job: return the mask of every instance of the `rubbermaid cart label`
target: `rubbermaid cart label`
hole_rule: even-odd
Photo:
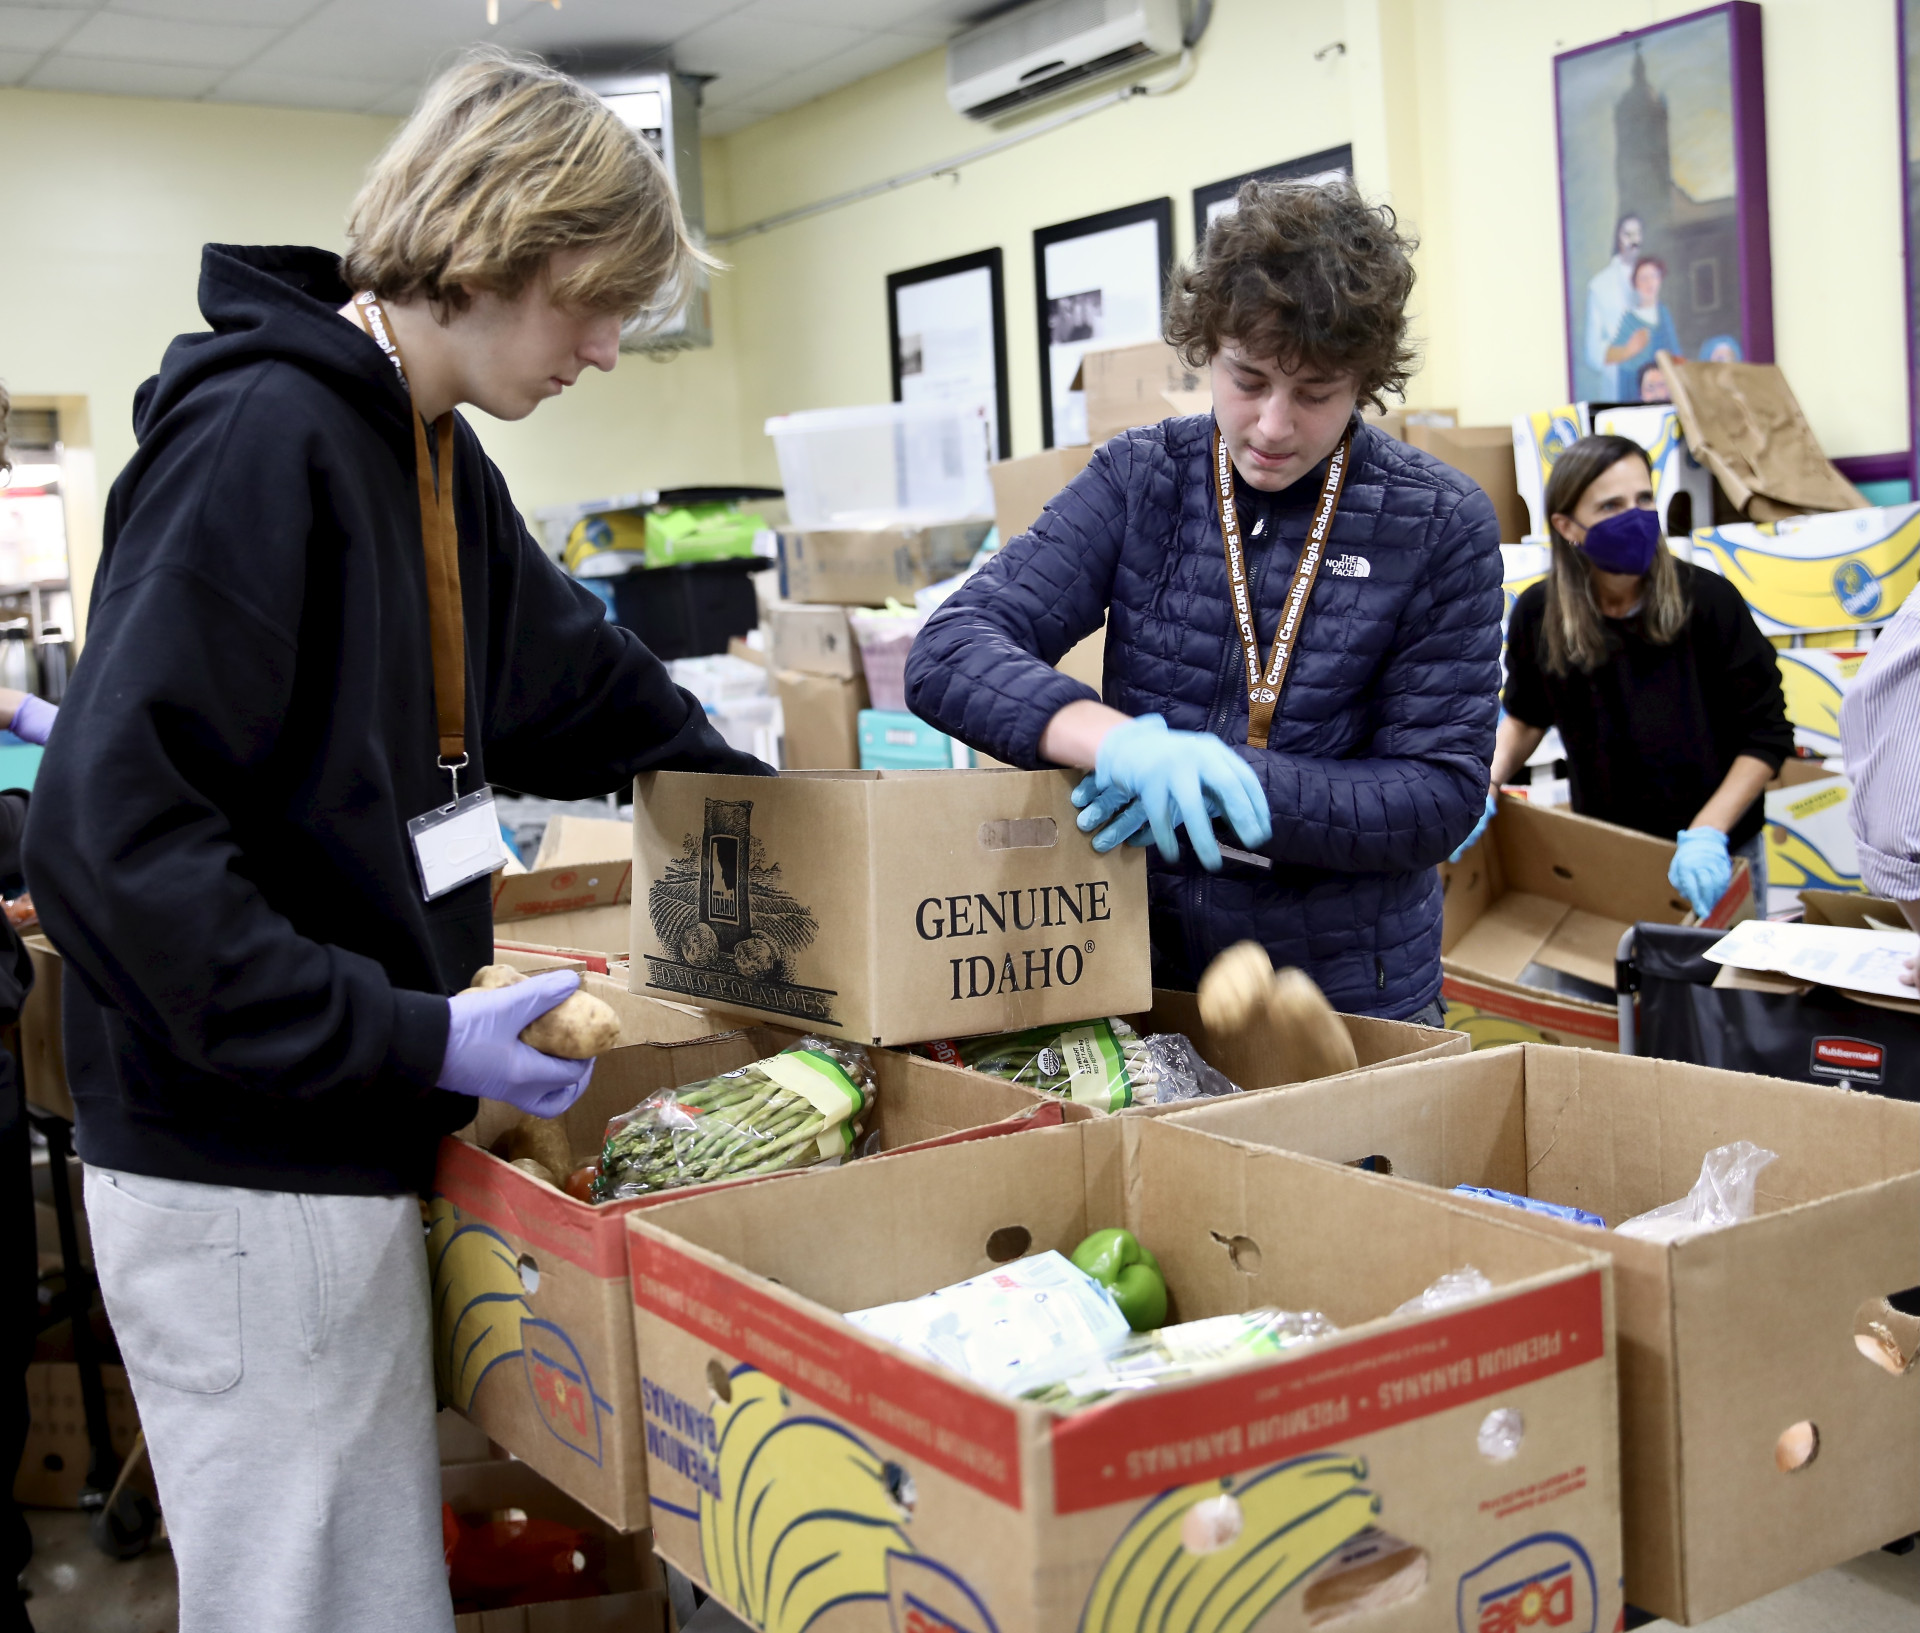
[[[1810,1071],[1813,1076],[1838,1079],[1863,1085],[1879,1086],[1885,1082],[1885,1048],[1881,1045],[1867,1040],[1838,1036],[1823,1036],[1814,1038],[1811,1048]]]
[[[1342,1346],[1304,1350],[1267,1368],[1181,1388],[1150,1391],[1074,1413],[1052,1427],[1056,1513],[1076,1513],[1370,1435],[1600,1359],[1605,1349],[1600,1274],[1596,1271],[1494,1304],[1460,1312]]]

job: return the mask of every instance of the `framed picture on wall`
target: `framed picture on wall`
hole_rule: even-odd
[[[1912,495],[1920,499],[1920,343],[1916,343],[1915,324],[1920,321],[1920,0],[1897,0],[1900,77],[1900,103],[1906,295],[1906,363],[1909,393],[1909,425],[1908,476]]]
[[[1084,394],[1071,388],[1083,353],[1092,348],[1144,343],[1160,338],[1164,295],[1172,258],[1172,200],[1162,198],[1034,231],[1043,447],[1067,446],[1088,441]]]
[[[988,446],[998,460],[1011,457],[1002,251],[997,247],[888,275],[887,286],[893,401],[898,402],[953,402],[984,408],[988,422]]]
[[[1688,359],[1772,362],[1773,346],[1760,5],[1736,0],[1554,57],[1565,307],[1570,390],[1575,402],[1667,401],[1669,394],[1653,357],[1662,347]]]
[[[1192,196],[1195,244],[1204,239],[1207,228],[1218,216],[1232,210],[1238,190],[1249,181],[1325,181],[1352,176],[1352,149],[1350,143],[1235,176],[1195,189]]]

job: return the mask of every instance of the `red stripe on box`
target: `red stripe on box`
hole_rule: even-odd
[[[852,1327],[838,1321],[823,1322],[646,1234],[628,1232],[635,1305],[688,1333],[711,1342],[729,1358],[753,1365],[803,1397],[1010,1507],[1022,1506],[1017,1412],[948,1381],[902,1352],[872,1347]]]
[[[494,945],[500,949],[538,955],[553,954],[581,964],[592,972],[607,976],[611,972],[607,955],[582,950],[559,953],[555,949],[538,944],[521,944],[496,939]]]
[[[1447,1000],[1467,1003],[1488,1014],[1517,1020],[1546,1029],[1606,1040],[1618,1044],[1618,1016],[1612,1011],[1596,1014],[1584,1009],[1521,998],[1504,989],[1490,988],[1449,974],[1443,976],[1443,995]]]
[[[1055,1512],[1078,1513],[1281,1461],[1483,1399],[1602,1358],[1605,1342],[1600,1272],[1594,1272],[1492,1304],[1436,1316],[1339,1349],[1306,1351],[1217,1381],[1143,1392],[1064,1417],[1052,1429]]]

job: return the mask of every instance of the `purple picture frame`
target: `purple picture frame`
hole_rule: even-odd
[[[1583,317],[1575,308],[1575,281],[1569,255],[1568,175],[1564,97],[1565,64],[1721,16],[1727,27],[1735,194],[1733,237],[1738,274],[1740,307],[1736,335],[1744,361],[1773,362],[1774,354],[1761,7],[1752,0],[1730,0],[1648,27],[1614,35],[1554,56],[1555,134],[1560,211],[1561,274],[1569,393],[1573,400],[1583,400],[1577,352]],[[1620,400],[1598,398],[1589,390],[1585,400]]]

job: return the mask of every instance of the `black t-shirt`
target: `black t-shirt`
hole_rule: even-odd
[[[1548,580],[1529,587],[1518,599],[1508,624],[1506,713],[1534,727],[1558,726],[1568,756],[1573,806],[1576,812],[1668,839],[1689,825],[1742,753],[1778,766],[1793,748],[1774,648],[1760,632],[1739,592],[1719,576],[1676,563],[1692,611],[1678,637],[1664,646],[1646,640],[1639,615],[1604,620],[1609,656],[1591,675],[1572,668],[1559,677],[1546,670],[1544,621]],[[1730,842],[1737,847],[1755,835],[1764,820],[1758,799],[1731,829]]]

